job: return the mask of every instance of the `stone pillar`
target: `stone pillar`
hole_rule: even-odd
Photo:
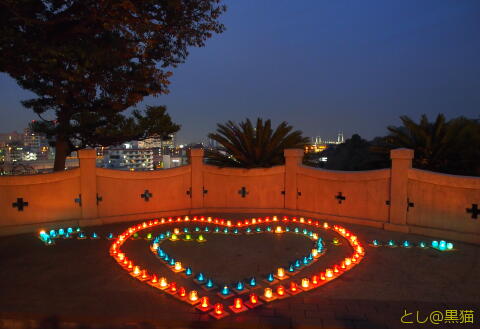
[[[98,218],[97,201],[96,167],[96,149],[84,149],[78,151],[78,156],[80,164],[80,183],[81,199],[82,219],[94,219]]]
[[[204,188],[203,183],[203,167],[204,149],[191,149],[190,152],[191,178],[191,208],[194,209],[203,208],[203,192]]]
[[[304,152],[302,149],[284,149],[285,163],[285,209],[297,209],[298,188],[297,185],[297,169],[302,163]]]
[[[390,151],[390,156],[392,161],[390,187],[390,203],[389,222],[384,225],[385,229],[394,231],[407,232],[409,231],[407,224],[407,211],[408,173],[412,166],[412,161],[414,154],[414,150],[401,148],[402,149],[395,149]]]

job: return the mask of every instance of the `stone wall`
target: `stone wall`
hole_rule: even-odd
[[[301,162],[303,154],[302,150],[285,150],[286,164],[278,167],[253,169],[219,168],[203,164],[203,150],[193,149],[190,156],[190,165],[167,170],[147,172],[128,172],[96,168],[94,150],[83,150],[79,152],[80,168],[58,173],[16,177],[0,177],[0,199],[2,210],[0,214],[0,235],[30,232],[43,228],[77,225],[85,226],[184,214],[205,214],[217,212],[235,212],[267,214],[287,214],[360,224],[397,231],[416,233],[431,236],[480,244],[480,216],[477,212],[480,205],[480,178],[447,175],[411,169],[413,151],[404,149],[391,150],[392,169],[357,172],[328,171],[303,166]]]

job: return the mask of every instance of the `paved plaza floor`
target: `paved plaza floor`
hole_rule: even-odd
[[[34,234],[0,237],[0,328],[129,328],[360,328],[478,328],[480,321],[480,246],[454,242],[456,251],[440,252],[434,249],[371,247],[367,243],[374,239],[417,242],[434,240],[427,237],[386,231],[352,224],[338,223],[356,234],[366,247],[366,256],[360,264],[340,277],[317,289],[287,299],[272,302],[250,311],[216,320],[195,310],[191,306],[134,279],[121,269],[108,253],[110,242],[104,238],[97,240],[58,240],[54,246],[45,246]],[[196,269],[212,274],[217,282],[231,282],[254,275],[259,276],[304,254],[310,247],[310,240],[296,235],[265,235],[246,236],[208,236],[205,245],[165,242],[162,247]],[[145,240],[129,241],[122,247],[137,263],[173,280],[173,273],[151,253]],[[434,310],[445,314],[446,310],[473,310],[473,323],[441,323],[435,326],[429,321],[421,324]],[[327,232],[320,235],[326,242],[327,252],[316,263],[306,270],[307,274],[343,258],[349,247],[345,244],[336,247],[331,244],[332,234]],[[110,232],[121,233],[130,223],[85,228],[86,232],[96,232],[103,236]],[[259,214],[210,214],[221,218],[238,219],[260,216]],[[196,285],[185,278],[182,284],[192,289]],[[401,319],[405,312],[409,315],[403,319],[412,324],[402,324]],[[164,226],[153,230],[154,235],[164,230]]]

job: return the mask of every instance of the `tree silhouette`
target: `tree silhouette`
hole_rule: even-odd
[[[268,167],[284,164],[284,159],[283,150],[289,148],[303,148],[308,141],[308,138],[303,137],[301,131],[292,131],[293,128],[285,122],[280,123],[274,131],[271,125],[271,121],[258,118],[255,128],[249,118],[239,124],[229,121],[225,124],[217,124],[217,132],[209,134],[210,138],[216,141],[222,146],[220,149],[208,150],[206,152],[207,163],[224,167],[241,167],[245,168]]]
[[[144,117],[138,111],[131,117],[121,114],[147,96],[167,93],[171,69],[184,62],[190,46],[201,47],[215,33],[221,33],[225,27],[217,21],[226,8],[217,0],[124,0],[110,1],[88,0],[0,0],[0,71],[8,73],[23,88],[33,92],[39,96],[21,103],[38,114],[41,121],[34,128],[54,138],[56,150],[54,170],[63,170],[66,157],[74,148],[128,140],[138,133],[139,127],[148,123],[148,130],[164,135],[164,125],[154,126],[159,122],[161,110],[147,111]],[[45,114],[52,110],[56,119],[49,121],[44,119]],[[168,132],[176,128],[169,127]]]

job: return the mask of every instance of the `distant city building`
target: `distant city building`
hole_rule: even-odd
[[[310,139],[312,140],[311,144],[305,146],[305,153],[318,153],[323,151],[329,147],[331,145],[336,145],[344,143],[344,137],[343,132],[339,132],[336,139],[328,139],[324,140],[319,136],[317,136]]]

